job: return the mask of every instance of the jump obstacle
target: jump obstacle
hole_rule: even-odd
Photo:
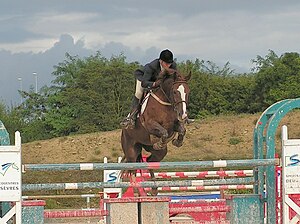
[[[170,216],[181,214],[189,214],[195,221],[225,220],[226,218],[226,212],[229,212],[229,206],[226,205],[226,200],[204,200],[205,195],[201,195],[201,200],[195,198],[195,196],[189,196],[194,199],[183,199],[178,200],[178,195],[176,200],[171,199],[169,206],[169,212]],[[241,177],[252,176],[253,172],[252,170],[231,170],[227,171],[212,171],[190,172],[165,172],[155,173],[155,175],[158,179],[163,178],[191,178],[199,177],[197,178],[230,177]],[[91,209],[87,206],[88,209],[78,210],[48,211],[44,211],[44,217],[48,219],[53,218],[85,217],[87,216],[92,217],[103,215],[105,215],[104,211],[97,209]],[[203,186],[202,188],[198,187],[164,187],[158,190],[179,190],[183,191],[190,190],[204,190],[213,189],[208,187],[218,187],[214,189],[246,189],[247,186],[252,189],[254,185],[223,185],[219,186]],[[47,195],[43,196],[31,196],[27,197],[23,196],[23,199],[36,199],[59,198],[69,198],[92,197],[89,195]],[[117,179],[118,172],[110,170],[104,170],[104,182],[108,182]],[[122,189],[106,188],[104,190],[104,194],[109,194],[109,197],[114,197],[121,193]],[[145,178],[149,178],[151,174],[143,172],[142,175]],[[141,172],[136,175],[140,176]],[[103,159],[107,162],[107,159]],[[211,196],[215,198],[215,195]]]
[[[253,156],[254,160],[247,160],[188,162],[174,162],[170,163],[162,162],[160,163],[126,164],[40,164],[41,165],[33,164],[25,165],[25,170],[83,170],[100,169],[113,170],[136,169],[182,168],[189,167],[189,163],[193,167],[197,168],[212,167],[223,167],[230,166],[234,167],[243,165],[253,167],[254,178],[246,179],[246,183],[254,184],[255,202],[259,209],[259,223],[264,223],[264,216],[266,223],[276,223],[277,212],[275,174],[275,166],[277,162],[275,158],[275,135],[279,123],[288,112],[296,108],[300,108],[300,99],[292,99],[278,102],[268,108],[261,116],[257,122],[254,131]],[[155,187],[172,186],[176,187],[197,186],[203,186],[217,184],[228,184],[227,180],[218,179],[217,181],[212,180],[194,181],[176,181],[173,183],[167,181],[158,184],[148,181],[141,183],[82,183],[76,183],[69,185],[70,189],[95,187],[115,188],[140,187]],[[21,147],[19,134],[17,131],[15,146],[0,146],[0,151],[1,155],[0,160],[0,164],[7,164],[7,159],[11,160],[21,167],[21,163],[20,159],[21,151],[17,149]],[[2,216],[1,222],[6,223],[8,215],[13,216],[15,213],[16,223],[21,223],[20,218],[21,186],[20,189],[16,188],[10,188],[10,192],[14,197],[9,198],[17,205],[12,209]],[[40,185],[37,187],[29,184],[27,185],[22,185],[22,189],[44,189],[48,185]],[[15,176],[20,178],[10,182],[21,184],[21,173],[19,169]],[[67,186],[59,183],[49,187],[59,186],[57,190]],[[295,216],[294,220],[300,215],[299,209],[292,205],[298,215]],[[231,213],[236,213],[239,211],[234,211],[234,204],[231,204]],[[293,176],[294,180],[289,181],[298,182],[299,176]],[[2,187],[5,183],[1,175],[0,183]],[[235,183],[245,182],[237,178],[237,180],[231,181]],[[0,197],[1,201],[7,201],[8,199]],[[266,209],[266,214],[264,214],[264,206]],[[0,190],[0,196],[4,195]],[[241,222],[237,219],[235,223]],[[14,154],[14,159],[10,154]],[[287,215],[283,214],[284,218]],[[283,167],[283,174],[285,171]],[[242,222],[247,223],[247,221]]]
[[[163,186],[168,187],[172,186],[177,187],[192,186],[199,187],[198,190],[204,186],[207,186],[225,184],[224,186],[231,184],[235,184],[244,183],[253,184],[253,178],[238,178],[236,179],[226,179],[196,180],[174,181],[153,182],[131,183],[108,183],[104,182],[80,183],[70,183],[62,184],[64,183],[54,184],[29,184],[23,185],[23,190],[46,190],[73,189],[94,188],[111,187],[115,188],[142,187],[156,187]],[[157,169],[161,167],[172,167],[172,163],[164,162],[166,163],[157,163],[153,166],[155,164],[148,164],[148,167],[141,163],[125,164],[81,164],[81,166],[78,164],[69,164],[66,166],[61,166],[61,163],[57,166],[53,164],[49,165],[24,165],[24,169],[28,171],[31,170],[51,170],[80,169],[82,170],[103,169],[104,167],[110,170],[112,169],[119,168],[119,165],[125,165],[124,169],[128,169],[127,165],[132,169],[136,169],[142,166],[146,169]],[[228,161],[204,161],[179,164],[181,168],[193,168],[206,167],[210,165],[213,167],[235,167],[239,164],[246,164],[252,167],[257,166],[275,165],[276,160],[267,160],[259,161],[246,160],[242,163],[230,160]],[[194,204],[192,208],[189,208],[194,210],[198,209],[203,211],[203,201],[202,204]],[[224,203],[218,204],[218,205],[223,207],[226,206]],[[219,212],[222,212],[222,208],[219,208]],[[206,212],[214,210],[211,210],[206,209]],[[174,165],[178,166],[177,161]],[[182,207],[179,209],[184,212]]]
[[[1,168],[0,173],[0,223],[6,223],[14,216],[16,223],[21,223],[21,201],[21,197],[22,193],[21,188],[21,139],[19,131],[15,133],[15,145],[13,146],[10,145],[10,140],[9,135],[2,121],[0,121],[0,164]],[[13,206],[10,205],[9,202],[14,202]],[[8,169],[10,169],[11,173],[7,173]]]

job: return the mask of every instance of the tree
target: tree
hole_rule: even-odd
[[[191,93],[190,95],[189,112],[192,117],[204,117],[210,114],[218,114],[231,112],[244,112],[247,110],[249,103],[245,104],[249,99],[247,95],[252,87],[251,83],[253,79],[248,79],[246,75],[240,75],[234,74],[234,70],[231,69],[228,61],[223,67],[218,67],[215,63],[208,61],[206,62],[202,60],[196,59],[195,62],[189,61],[189,60],[184,63],[179,63],[179,69],[185,72],[192,71],[192,78],[190,82]]]
[[[21,93],[24,100],[23,104],[9,111],[0,104],[0,114],[11,134],[16,130],[20,130],[22,134],[22,141],[29,141],[73,134],[112,130],[118,128],[120,120],[129,112],[135,84],[133,73],[140,66],[139,62],[126,63],[126,57],[122,54],[106,59],[98,52],[86,58],[81,58],[67,54],[65,60],[54,67],[54,79],[51,86],[45,86],[37,94],[33,90]],[[192,71],[192,78],[189,82],[190,89],[189,110],[190,117],[199,118],[212,114],[216,115],[228,113],[245,113],[262,111],[268,106],[281,99],[298,97],[300,93],[299,83],[300,79],[300,58],[298,53],[285,53],[279,57],[271,50],[268,55],[264,57],[258,56],[253,62],[257,64],[253,69],[254,73],[246,74],[235,74],[228,61],[222,68],[211,62],[197,59],[194,61],[188,60],[184,62],[178,62],[178,69],[182,75]]]
[[[257,60],[255,60],[257,66],[254,68],[258,71],[255,76],[255,85],[253,94],[252,107],[254,112],[261,111],[276,102],[283,99],[290,98],[294,98],[299,97],[300,93],[299,83],[300,79],[300,58],[298,53],[285,53],[279,57],[271,50],[268,55],[264,58],[257,56]]]
[[[109,60],[105,59],[99,52],[95,55],[85,59],[81,59],[67,55],[67,60],[55,67],[55,71],[53,73],[56,77],[53,82],[55,85],[51,87],[56,92],[49,97],[48,112],[45,120],[48,125],[52,127],[52,132],[54,136],[68,135],[72,133],[84,133],[88,132],[112,130],[118,127],[119,121],[129,109],[129,105],[134,88],[134,83],[133,70],[137,68],[138,63],[126,63],[123,55],[113,57]]]

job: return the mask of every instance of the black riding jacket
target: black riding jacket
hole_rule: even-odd
[[[135,77],[140,81],[143,88],[151,88],[153,84],[153,82],[155,82],[161,70],[159,59],[156,59],[151,62],[147,64],[141,68],[136,70],[134,73]],[[177,63],[173,62],[170,67],[171,68],[176,70],[176,64]]]

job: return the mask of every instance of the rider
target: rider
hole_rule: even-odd
[[[169,50],[165,48],[160,54],[158,59],[155,59],[141,68],[136,70],[134,73],[136,80],[136,88],[132,103],[131,111],[128,116],[124,118],[122,122],[120,123],[122,127],[127,128],[134,128],[136,118],[139,110],[140,102],[144,92],[144,88],[149,89],[157,87],[159,84],[159,82],[155,82],[158,76],[163,72],[169,71],[173,74],[176,69],[176,64],[173,60],[173,53]]]
[[[126,116],[120,124],[124,128],[134,128],[135,122],[139,109],[141,100],[143,95],[144,89],[149,89],[158,87],[161,81],[156,78],[164,73],[173,74],[176,70],[176,63],[173,59],[173,54],[168,48],[160,52],[159,59],[155,59],[141,68],[136,70],[134,73],[136,80],[136,87],[135,94],[133,98],[131,110],[127,117]]]

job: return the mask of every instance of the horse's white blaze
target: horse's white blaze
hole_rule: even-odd
[[[186,95],[185,90],[183,85],[181,85],[176,89],[180,92],[181,98],[181,100],[185,102],[182,103],[182,111],[183,111],[182,115],[182,119],[185,119],[187,116],[186,101]]]

